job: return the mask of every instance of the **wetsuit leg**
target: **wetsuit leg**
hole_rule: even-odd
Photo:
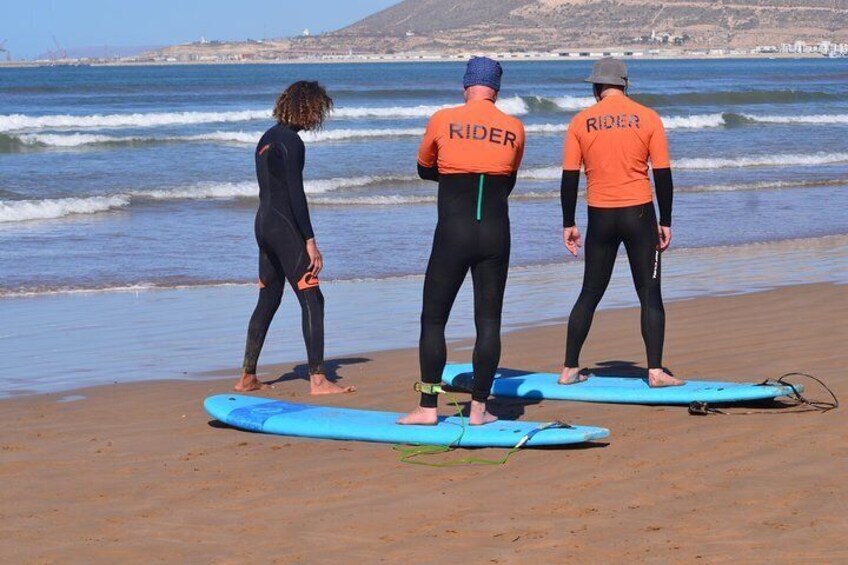
[[[472,394],[472,399],[479,402],[485,402],[490,395],[493,379],[499,363],[501,352],[501,324],[504,294],[508,274],[509,250],[507,246],[506,255],[497,255],[478,262],[471,266],[474,289],[476,340],[473,355],[473,368],[474,380]]]
[[[583,286],[578,299],[569,316],[566,349],[565,367],[578,367],[580,352],[589,332],[595,311],[609,284],[621,241],[616,229],[616,209],[590,208],[588,215],[589,220],[586,238],[584,264],[584,277]]]
[[[324,297],[317,282],[308,271],[309,260],[304,241],[300,241],[287,242],[287,247],[283,252],[281,260],[286,277],[300,304],[302,313],[302,331],[307,353],[308,365],[310,374],[324,374]]]
[[[292,288],[300,304],[302,312],[302,330],[307,353],[310,374],[324,373],[324,299],[317,282],[308,271],[309,261],[304,240],[297,230],[282,216],[271,213],[270,220],[267,216],[261,221],[257,221],[257,238],[279,282],[279,294],[282,294],[283,281],[287,280]],[[264,316],[273,318],[273,312]],[[260,321],[265,319],[260,316]]]
[[[641,329],[647,352],[648,368],[661,368],[665,326],[665,315],[661,292],[661,254],[657,248],[659,242],[656,217],[653,202],[642,206],[624,208],[620,221],[621,229],[634,283],[641,305]]]
[[[270,324],[280,304],[283,293],[283,278],[274,265],[265,250],[260,247],[259,260],[259,279],[260,287],[258,301],[250,320],[248,330],[243,367],[245,373],[255,375],[258,359],[264,344]]]
[[[445,329],[451,309],[468,271],[470,263],[441,231],[437,228],[432,251],[425,277],[423,306],[421,320],[421,331],[419,347],[419,357],[422,382],[432,384],[440,383],[447,358],[445,334]],[[438,403],[437,395],[421,394],[420,406],[433,409]]]

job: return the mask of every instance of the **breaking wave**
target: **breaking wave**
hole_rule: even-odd
[[[82,198],[63,198],[57,199],[0,201],[0,223],[5,223],[36,220],[54,219],[76,214],[92,214],[126,207],[131,203],[127,195],[114,195]]]

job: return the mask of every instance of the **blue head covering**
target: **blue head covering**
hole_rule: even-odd
[[[486,57],[472,57],[468,62],[463,81],[464,88],[479,85],[490,87],[496,91],[500,90],[502,71],[501,65],[496,61]]]

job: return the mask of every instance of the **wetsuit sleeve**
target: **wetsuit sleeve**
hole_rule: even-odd
[[[418,170],[418,174],[420,178],[424,180],[439,181],[439,173],[437,167],[424,167],[419,163],[417,166]]]
[[[562,167],[564,171],[579,171],[581,167],[583,159],[582,152],[578,136],[579,125],[578,116],[576,116],[569,125],[565,138],[563,150],[563,163]]]
[[[303,181],[302,173],[305,162],[305,148],[302,141],[298,140],[297,142],[287,144],[283,146],[286,161],[285,165],[286,179],[292,212],[296,223],[305,241],[313,238],[314,234],[310,219]]]
[[[668,144],[666,133],[662,122],[657,114],[654,120],[654,126],[652,129],[649,145],[649,152],[652,168],[657,169],[667,169],[671,167]]]
[[[673,195],[673,185],[671,168],[654,168],[653,172],[657,201],[660,213],[660,217],[659,222],[661,226],[671,227]]]
[[[567,228],[575,226],[575,215],[580,174],[579,170],[564,170],[562,174],[561,185],[561,201],[563,217],[563,227]]]

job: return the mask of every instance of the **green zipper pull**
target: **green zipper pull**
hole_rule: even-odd
[[[481,221],[482,211],[483,190],[484,186],[484,181],[485,175],[481,173],[479,180],[478,196],[477,209],[476,219],[479,223]]]

